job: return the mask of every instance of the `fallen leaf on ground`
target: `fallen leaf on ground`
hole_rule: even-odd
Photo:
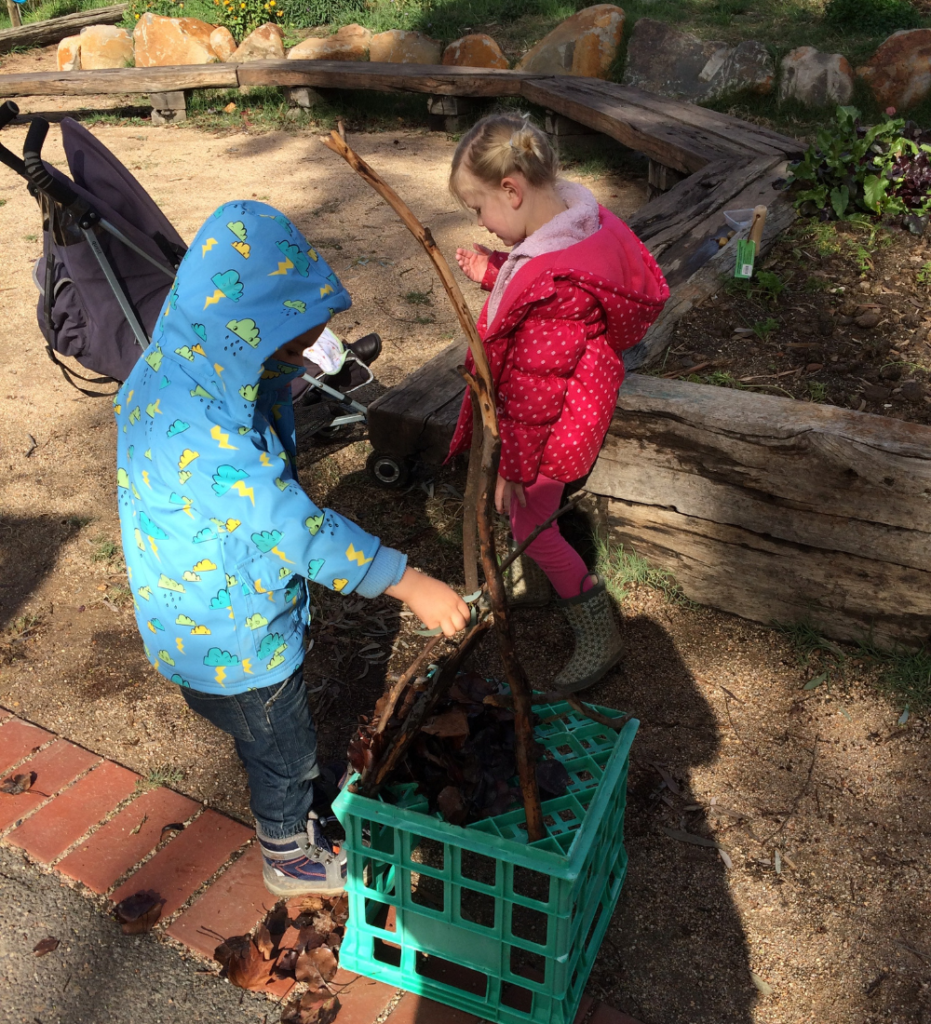
[[[325,988],[327,983],[335,976],[338,966],[336,957],[332,950],[325,946],[321,946],[317,948],[306,950],[299,955],[295,968],[295,980],[306,982],[314,986],[318,989]]]
[[[237,109],[235,102],[230,102],[223,108],[225,113],[229,114],[233,112]]]
[[[29,772],[12,776],[6,779],[0,786],[0,792],[13,796],[21,794],[28,791],[36,780],[37,776],[35,772]]]
[[[571,780],[569,773],[562,762],[554,758],[549,758],[536,763],[536,776],[542,799],[549,799],[562,796],[565,792]]]
[[[316,997],[314,993],[305,993],[302,997],[297,997],[286,1006],[282,1013],[281,1024],[332,1024],[338,1014],[340,1007],[339,999],[335,996],[322,1000]]]
[[[248,934],[227,937],[221,944],[217,946],[214,952],[214,957],[225,970],[227,968],[233,956],[242,954],[248,944],[251,940]]]
[[[273,940],[277,945],[287,929],[290,923],[287,904],[282,902],[273,907],[267,914],[264,922]]]
[[[123,933],[129,935],[144,933],[151,930],[159,920],[165,900],[159,894],[152,890],[144,890],[131,895],[119,903],[114,909],[114,915],[121,925]]]
[[[254,941],[250,940],[248,944],[236,951],[230,959],[226,969],[229,981],[234,985],[241,988],[253,990],[262,988],[269,982],[274,964],[266,958]]]
[[[753,972],[751,970],[750,975],[751,979],[755,987],[759,990],[762,995],[767,996],[771,995],[773,992],[773,988],[764,980]]]
[[[469,735],[469,724],[467,715],[461,710],[456,709],[443,713],[432,718],[422,727],[421,731],[427,734],[445,738],[464,737]]]
[[[437,807],[445,820],[454,825],[461,825],[467,820],[468,813],[461,794],[455,786],[446,786],[439,793],[437,799]]]
[[[663,828],[662,831],[669,837],[681,842],[702,846],[716,848],[720,850],[725,848],[721,844],[712,839],[700,836],[681,830]]]
[[[271,959],[274,954],[275,948],[275,943],[272,938],[269,930],[265,923],[260,923],[257,927],[255,932],[254,939],[256,946],[266,960]]]
[[[43,956],[56,950],[60,943],[60,939],[49,936],[39,941],[33,949],[33,953],[37,956]]]

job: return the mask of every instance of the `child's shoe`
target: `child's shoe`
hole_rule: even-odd
[[[323,832],[316,814],[311,810],[305,832],[279,840],[269,839],[257,830],[263,857],[263,880],[267,889],[276,896],[290,896],[308,894],[327,896],[339,895],[344,891],[347,871],[347,854],[337,846],[332,845]]]
[[[525,607],[532,608],[540,608],[548,605],[551,597],[551,585],[545,573],[529,555],[522,553],[506,570],[504,578],[505,591],[509,608]],[[517,544],[510,542],[509,551],[515,550]]]
[[[623,652],[622,642],[614,610],[604,582],[600,577],[595,576],[595,585],[575,597],[558,601],[565,613],[574,634],[575,644],[572,656],[567,664],[556,677],[550,688],[562,694],[570,694],[592,685],[602,678],[619,660]]]

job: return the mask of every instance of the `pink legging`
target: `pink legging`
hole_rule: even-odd
[[[557,520],[541,533],[526,550],[543,571],[561,598],[575,597],[590,587],[589,572],[582,558],[561,535]],[[524,486],[526,506],[522,508],[516,497],[512,497],[510,508],[510,520],[512,533],[517,543],[521,543],[539,524],[543,522],[559,508],[566,484],[540,474],[532,484]]]

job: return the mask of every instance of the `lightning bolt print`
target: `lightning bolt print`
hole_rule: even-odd
[[[222,431],[219,425],[214,425],[211,429],[210,436],[217,441],[220,448],[230,450],[238,450],[238,448],[228,443],[229,434]]]
[[[268,276],[286,275],[287,271],[294,268],[294,264],[290,259],[286,258],[284,262],[279,262],[277,270],[269,274]]]
[[[215,672],[215,680],[220,686],[224,686],[224,682],[226,675],[226,671],[224,666],[217,666]]]
[[[225,296],[221,289],[216,289],[212,296],[207,297],[203,308],[205,309],[209,306],[217,303]]]
[[[244,673],[246,674],[253,675],[250,660],[249,658],[243,658],[241,662],[241,667]]]
[[[205,257],[206,253],[212,250],[213,247],[217,244],[217,240],[213,238],[209,238],[202,246],[202,258]]]
[[[266,452],[262,452],[260,455],[260,464],[265,467],[269,467],[272,464]]]
[[[351,542],[344,555],[351,561],[357,563],[360,567],[363,566],[372,560],[371,558],[365,558],[363,551],[357,551]]]
[[[143,470],[142,477],[146,485],[151,488],[151,485],[149,479],[149,473],[147,470]]]
[[[179,653],[184,654],[183,638],[179,637],[176,640],[176,645]]]
[[[158,561],[160,562],[160,558],[158,554],[158,547],[151,535],[148,539],[153,553]]]
[[[233,484],[231,489],[237,492],[241,496],[249,498],[253,506],[255,505],[254,498],[254,491],[252,487],[247,487],[244,482],[240,480]]]
[[[295,564],[290,560],[289,560],[283,552],[277,547],[272,547],[270,553],[277,555],[281,560],[289,564]]]

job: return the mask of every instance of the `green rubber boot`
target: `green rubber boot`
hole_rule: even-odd
[[[506,570],[504,584],[509,608],[540,608],[549,604],[551,597],[551,585],[544,572],[530,556],[523,552]],[[512,541],[509,545],[509,551],[514,551],[517,545]]]
[[[568,694],[587,688],[600,680],[619,660],[624,651],[615,612],[604,582],[600,577],[595,576],[596,584],[576,597],[557,601],[564,610],[574,635],[575,645],[572,657],[551,684],[551,689],[559,693]]]

